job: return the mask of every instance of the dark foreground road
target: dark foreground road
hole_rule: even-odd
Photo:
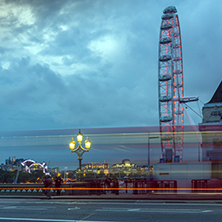
[[[64,222],[79,221],[92,222],[97,221],[101,222],[110,221],[128,221],[126,222],[135,221],[169,221],[173,222],[184,221],[202,221],[221,221],[222,215],[222,201],[177,201],[143,200],[74,200],[54,199],[50,200],[46,199],[0,199],[0,221],[51,221]]]

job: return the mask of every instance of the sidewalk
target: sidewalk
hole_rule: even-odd
[[[222,201],[222,193],[204,193],[206,194],[200,193],[181,193],[177,194],[173,193],[161,193],[141,194],[137,194],[137,195],[130,193],[131,194],[124,193],[118,194],[120,195],[113,194],[107,193],[109,194],[93,195],[66,195],[56,196],[52,195],[53,200],[58,199],[58,200],[63,199],[78,199],[87,200],[85,199],[113,200],[118,200],[116,199],[123,200],[182,200],[193,201],[198,200],[196,201],[205,200],[211,201],[220,200]],[[0,199],[9,198],[30,199],[48,199],[44,196],[24,195],[0,195]]]

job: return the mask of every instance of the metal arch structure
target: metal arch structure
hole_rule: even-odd
[[[171,6],[166,8],[163,12],[162,20],[160,28],[159,55],[159,70],[158,75],[159,97],[159,119],[161,140],[161,144],[162,154],[166,162],[182,162],[183,155],[183,139],[184,109],[181,103],[184,97],[183,74],[182,48],[181,43],[181,33],[180,31],[179,20],[175,6]]]
[[[35,163],[35,161],[30,159],[28,159],[24,161],[20,164],[23,166],[29,166],[34,163]]]
[[[23,166],[25,166],[26,173],[27,172],[31,173],[32,168],[37,165],[38,166],[40,166],[41,167],[44,174],[48,174],[47,173],[48,168],[45,162],[41,163],[43,164],[34,161],[34,160],[29,159],[24,161],[20,164]]]
[[[45,162],[43,164],[35,162],[36,163],[31,164],[28,168],[28,172],[31,173],[32,171],[32,167],[33,169],[36,165],[37,166],[41,167],[44,174],[45,174],[47,169],[48,169]],[[34,169],[33,171],[35,171]]]

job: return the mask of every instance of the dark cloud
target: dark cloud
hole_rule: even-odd
[[[1,75],[0,82],[2,86],[0,101],[1,107],[5,107],[1,111],[3,122],[1,130],[26,129],[31,129],[30,124],[34,128],[42,127],[45,128],[50,127],[50,121],[54,121],[51,116],[57,110],[57,98],[65,94],[66,90],[64,83],[60,76],[51,71],[47,65],[33,64],[30,63],[30,57],[12,60],[9,69],[1,71]]]
[[[222,1],[215,1],[211,2],[205,1],[197,1],[196,6],[191,9],[185,8],[188,10],[181,10],[182,17],[181,21],[183,50],[184,66],[185,90],[186,94],[192,95],[199,95],[203,102],[207,103],[215,91],[217,86],[221,80],[220,68],[219,61],[221,48],[220,41],[222,22],[222,16],[220,12],[220,8],[222,7]]]

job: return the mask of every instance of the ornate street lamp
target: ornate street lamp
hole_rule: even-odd
[[[81,172],[81,162],[83,158],[84,157],[82,157],[85,152],[88,152],[91,146],[91,142],[88,137],[87,135],[87,139],[85,141],[85,147],[86,148],[82,147],[81,143],[83,139],[83,134],[82,134],[80,129],[79,128],[79,133],[77,135],[77,140],[79,143],[78,147],[76,149],[75,146],[75,140],[74,142],[73,137],[71,137],[71,141],[69,143],[69,147],[71,150],[71,152],[73,152],[77,153],[79,162],[79,169]]]

